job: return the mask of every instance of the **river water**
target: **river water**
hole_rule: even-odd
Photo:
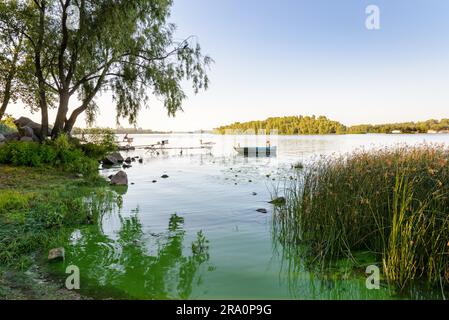
[[[122,206],[106,213],[99,226],[89,226],[75,231],[65,245],[66,261],[55,267],[62,274],[67,265],[77,265],[81,271],[81,291],[99,298],[174,299],[361,299],[438,298],[438,293],[422,289],[412,289],[400,295],[383,283],[381,290],[367,290],[364,277],[334,278],[323,278],[300,267],[291,268],[292,262],[282,254],[282,249],[275,239],[272,220],[273,209],[268,202],[277,190],[281,190],[292,174],[291,166],[298,162],[306,163],[322,155],[329,155],[348,152],[355,149],[407,143],[411,145],[424,142],[449,144],[449,135],[380,135],[274,136],[269,138],[271,146],[278,146],[277,156],[269,158],[242,157],[233,150],[233,146],[239,144],[243,146],[266,145],[267,137],[243,136],[224,136],[204,134],[175,134],[171,135],[134,135],[134,145],[146,145],[167,139],[171,148],[184,147],[181,155],[181,149],[168,149],[157,154],[148,150],[138,150],[122,154],[126,156],[141,156],[143,163],[133,162],[133,168],[126,169],[130,184],[122,196]],[[185,149],[200,146],[200,140],[215,143],[212,149]],[[101,170],[105,177],[117,171],[120,167]],[[268,213],[260,213],[257,209],[266,209]],[[164,179],[160,177],[165,174],[169,177]]]

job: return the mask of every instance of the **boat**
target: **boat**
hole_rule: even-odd
[[[234,147],[234,150],[238,152],[240,154],[246,156],[254,156],[259,157],[267,156],[267,157],[276,155],[277,147],[275,146],[271,146],[269,147]]]
[[[203,146],[211,146],[217,144],[214,142],[205,142],[202,140],[200,140],[200,144]]]

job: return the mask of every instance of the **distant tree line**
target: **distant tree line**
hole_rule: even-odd
[[[83,134],[91,134],[96,133],[99,131],[107,131],[116,134],[127,134],[125,133],[132,134],[168,134],[173,132],[155,131],[150,129],[134,128],[118,128],[114,129],[108,128],[85,128],[87,129],[79,128],[74,128],[72,132],[72,133],[76,135]]]
[[[222,126],[214,130],[218,133],[225,134],[228,130],[247,131],[254,131],[257,133],[264,130],[268,133],[272,130],[277,130],[279,134],[286,135],[305,134],[354,134],[377,133],[392,133],[396,131],[403,133],[426,133],[430,131],[442,131],[449,130],[449,119],[435,120],[431,120],[420,122],[409,122],[388,124],[372,125],[367,124],[363,125],[346,126],[336,121],[331,120],[324,116],[289,116],[285,117],[273,117],[260,121],[253,121],[241,123],[237,122],[233,124]]]

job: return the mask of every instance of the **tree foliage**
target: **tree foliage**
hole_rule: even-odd
[[[125,118],[132,124],[136,124],[138,114],[141,109],[149,106],[151,96],[162,100],[170,116],[174,116],[176,112],[182,110],[182,102],[187,97],[181,85],[186,80],[191,82],[195,93],[208,87],[209,81],[206,73],[213,59],[203,54],[194,36],[183,40],[175,40],[175,25],[169,22],[172,0],[36,0],[24,2],[24,5],[12,11],[16,21],[7,24],[9,28],[22,35],[25,40],[24,50],[27,58],[32,64],[36,94],[42,114],[43,132],[48,118],[47,111],[53,96],[57,97],[57,114],[53,129],[52,136],[56,137],[62,132],[70,133],[79,115],[86,113],[89,122],[93,121],[98,112],[96,98],[102,93],[111,91],[115,103],[118,119]],[[70,110],[70,102],[79,104]]]
[[[268,134],[272,130],[277,130],[279,134],[289,135],[300,134],[354,134],[377,133],[391,133],[396,130],[405,133],[426,133],[432,130],[437,132],[449,130],[449,119],[435,120],[431,120],[420,122],[412,122],[372,125],[364,125],[346,126],[336,121],[333,121],[323,116],[316,117],[314,116],[290,116],[286,117],[275,117],[260,121],[253,121],[242,123],[239,122],[229,125],[222,126],[216,129],[217,133],[225,134],[227,130],[249,131],[248,130],[258,132],[265,129]]]

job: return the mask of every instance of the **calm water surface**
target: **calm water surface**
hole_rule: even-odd
[[[144,145],[167,139],[171,147],[199,146],[199,140],[216,142],[212,150],[182,150],[168,150],[157,155],[143,150],[131,151],[128,156],[142,156],[144,164],[133,163],[133,167],[126,170],[131,184],[122,197],[124,205],[107,213],[99,226],[91,226],[75,231],[65,245],[67,260],[56,267],[61,274],[70,263],[80,267],[82,291],[100,298],[174,299],[180,298],[197,299],[359,299],[439,298],[438,293],[415,288],[400,296],[386,286],[379,290],[366,290],[364,278],[324,279],[297,266],[292,273],[292,261],[282,255],[282,250],[273,235],[271,198],[276,189],[280,191],[292,174],[291,165],[299,161],[306,163],[316,156],[343,153],[362,147],[385,146],[406,143],[411,145],[424,142],[449,144],[449,135],[355,135],[333,136],[285,136],[270,138],[271,145],[278,146],[277,158],[245,158],[233,152],[232,145],[265,145],[265,139],[256,137],[180,134],[176,135],[134,135],[134,145]],[[102,174],[107,176],[119,170],[119,168],[102,169]],[[162,179],[162,174],[167,174],[170,178]],[[256,212],[262,208],[269,213]]]

